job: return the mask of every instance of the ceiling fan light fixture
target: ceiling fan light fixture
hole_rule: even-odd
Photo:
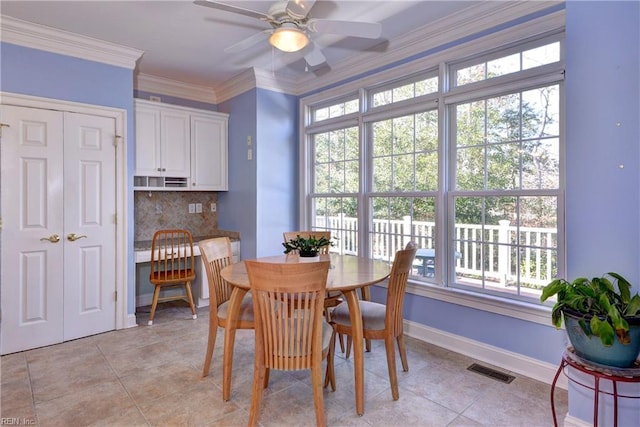
[[[309,42],[307,35],[294,24],[289,24],[285,23],[273,32],[269,39],[270,44],[280,50],[286,52],[296,52],[304,48]]]

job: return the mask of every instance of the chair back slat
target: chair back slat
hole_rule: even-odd
[[[266,367],[281,370],[298,370],[311,368],[313,358],[322,358],[322,316],[329,262],[274,264],[248,260],[245,263],[250,282],[253,301],[256,332],[256,352],[261,352]]]
[[[219,237],[200,241],[198,244],[207,275],[208,286],[209,290],[210,306],[211,309],[216,308],[225,302],[228,301],[231,295],[232,288],[220,275],[221,270],[232,263],[232,251],[229,237]]]
[[[150,266],[150,281],[153,283],[178,283],[194,279],[195,275],[193,247],[193,240],[191,234],[188,230],[178,229],[169,229],[167,230],[159,230],[154,233],[152,244]]]
[[[386,311],[385,324],[392,330],[391,335],[396,336],[402,333],[403,323],[403,305],[407,282],[410,275],[417,248],[414,242],[410,242],[405,249],[397,251],[392,265],[387,292]]]

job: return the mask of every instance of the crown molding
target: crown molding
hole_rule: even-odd
[[[142,55],[143,51],[79,35],[69,32],[21,20],[0,14],[1,40],[4,42],[88,60],[130,69],[134,69],[137,61]]]
[[[367,73],[385,66],[428,51],[456,40],[473,35],[497,26],[546,9],[563,2],[559,1],[496,1],[487,1],[471,6],[451,16],[447,16],[435,22],[421,27],[403,36],[389,41],[387,51],[383,53],[369,52],[355,55],[332,66],[332,71],[322,76],[311,75],[302,77],[298,80],[298,87],[304,87],[304,93],[309,93],[327,86],[344,81],[354,76]]]
[[[134,86],[136,90],[157,94],[161,94],[174,97],[215,104],[217,103],[216,94],[213,88],[184,82],[161,77],[140,73],[135,76],[134,82]]]
[[[253,68],[249,68],[227,80],[216,88],[216,93],[218,98],[218,102],[220,103],[239,95],[256,87],[256,80],[254,74]]]
[[[293,77],[280,74],[275,74],[272,72],[262,69],[254,68],[254,72],[256,81],[256,87],[289,94],[297,94],[297,88],[298,86],[297,79]]]
[[[270,90],[283,93],[297,95],[298,84],[296,79],[286,76],[274,74],[273,72],[252,67],[247,69],[239,74],[226,81],[216,88],[216,93],[218,97],[218,102],[223,102],[254,88],[258,88]]]

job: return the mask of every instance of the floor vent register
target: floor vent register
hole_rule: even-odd
[[[491,368],[475,363],[466,368],[471,371],[488,377],[507,384],[512,382],[515,378],[515,376],[509,375]]]

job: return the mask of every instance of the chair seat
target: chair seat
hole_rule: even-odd
[[[237,320],[240,321],[245,321],[254,322],[253,304],[250,292],[244,296],[241,304]],[[228,319],[228,311],[229,301],[226,301],[217,307],[217,314],[219,318]]]
[[[363,325],[363,329],[368,330],[385,330],[385,319],[386,307],[385,305],[369,301],[360,300],[359,302],[362,315]],[[347,304],[340,304],[331,312],[331,318],[334,323],[351,327],[349,309]]]
[[[150,275],[150,281],[170,281],[174,280],[180,282],[187,280],[192,280],[196,277],[195,272],[191,269],[183,269],[181,270],[161,271],[157,271]]]

